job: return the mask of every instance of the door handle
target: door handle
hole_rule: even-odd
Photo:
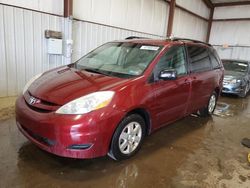
[[[186,85],[190,84],[190,80],[189,79],[185,79],[184,81],[184,85]]]

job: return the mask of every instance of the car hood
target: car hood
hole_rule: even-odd
[[[230,78],[235,79],[233,78],[238,79],[239,79],[245,76],[245,73],[233,71],[225,71],[225,73],[224,77],[226,78]]]
[[[39,78],[32,83],[28,90],[32,96],[36,97],[42,100],[60,105],[62,105],[70,101],[93,92],[107,90],[113,90],[116,86],[120,85],[129,81],[129,79],[120,78],[107,76],[99,74],[89,72],[82,70],[78,70],[69,66],[58,68],[51,71],[46,72]]]

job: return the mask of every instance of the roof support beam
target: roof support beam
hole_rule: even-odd
[[[220,22],[233,21],[250,21],[250,18],[226,18],[224,19],[213,19],[214,22]]]
[[[64,17],[69,17],[73,15],[73,0],[64,0]]]
[[[238,1],[240,2],[235,2],[221,3],[214,3],[214,7],[218,7],[231,6],[246,5],[250,5],[250,1]]]
[[[211,32],[212,25],[214,12],[214,7],[210,9],[210,14],[208,22],[208,27],[207,31],[206,42],[209,43],[210,36]]]
[[[174,14],[175,10],[176,0],[171,0],[170,3],[169,13],[168,20],[167,35],[167,37],[170,37],[172,33],[173,28]]]
[[[204,4],[205,3],[208,8],[212,9],[214,6],[212,2],[210,1],[212,0],[203,0]]]

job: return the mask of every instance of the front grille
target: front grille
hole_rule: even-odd
[[[57,104],[47,101],[44,100],[39,98],[39,99],[41,102],[40,103],[45,105],[52,106],[59,106]],[[28,92],[29,97],[32,97],[32,95],[28,90],[27,94]]]
[[[25,101],[25,102],[27,105],[28,107],[29,105],[29,108],[37,112],[44,113],[48,113],[52,112],[52,110],[48,110],[36,107],[29,104]]]
[[[24,98],[26,103],[29,108],[37,112],[42,113],[49,113],[57,110],[60,106],[60,105],[47,101],[44,100],[39,98],[34,97],[30,92],[26,92],[24,95]],[[35,100],[37,101],[33,103],[30,103],[30,100],[31,98]]]
[[[29,134],[29,136],[30,136],[37,141],[48,146],[52,146],[55,145],[55,141],[53,140],[49,140],[51,139],[46,138],[34,133],[28,129],[21,125],[22,129],[26,131],[25,132]]]

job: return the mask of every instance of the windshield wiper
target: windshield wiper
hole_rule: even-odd
[[[84,70],[88,72],[90,72],[104,75],[109,76],[109,74],[105,73],[104,72],[97,69],[93,69],[85,68]]]

